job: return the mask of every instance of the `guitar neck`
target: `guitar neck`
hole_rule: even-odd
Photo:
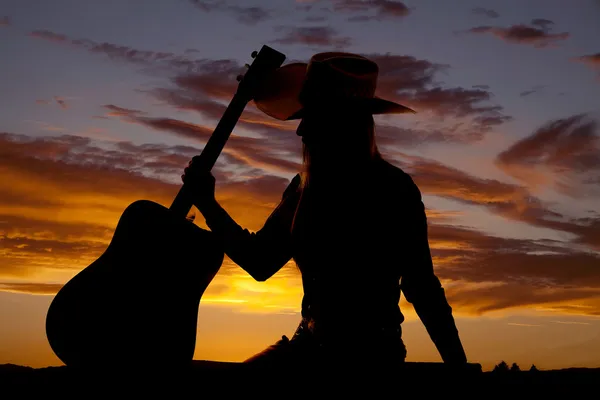
[[[211,171],[239,119],[247,104],[246,100],[236,93],[224,113],[202,151],[197,160],[193,160],[195,165],[198,160],[199,167],[207,171]],[[184,183],[169,208],[174,213],[183,218],[185,218],[193,204],[189,191]]]

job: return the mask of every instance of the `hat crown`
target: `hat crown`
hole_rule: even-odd
[[[378,67],[376,63],[362,56],[353,53],[335,52],[317,53],[311,58],[307,66],[305,80],[300,97],[301,102],[306,102],[317,99],[372,98],[375,94],[378,72]]]
[[[258,108],[269,116],[281,120],[286,120],[303,118],[305,110],[312,107],[328,110],[335,108],[353,110],[357,107],[372,114],[384,114],[415,113],[412,109],[400,104],[375,96],[376,87],[379,69],[375,62],[358,54],[342,52],[322,52],[312,56],[308,63],[296,62],[282,66],[261,83],[261,90],[257,91],[254,100]]]

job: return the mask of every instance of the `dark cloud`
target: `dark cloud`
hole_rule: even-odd
[[[484,16],[490,18],[497,18],[500,16],[499,13],[491,9],[484,8],[480,7],[476,7],[471,10],[473,14]]]
[[[596,54],[585,55],[577,58],[577,60],[585,63],[590,65],[591,66],[600,67],[600,53],[596,53]]]
[[[347,19],[350,21],[365,21],[372,20],[395,19],[406,17],[412,12],[402,1],[382,0],[333,0],[333,9],[337,12],[345,12],[354,14]]]
[[[448,144],[460,144],[467,145],[481,140],[482,136],[481,130],[477,128],[471,128],[461,123],[443,128],[425,125],[419,128],[406,128],[387,125],[380,123],[376,123],[376,132],[377,142],[380,147],[384,147],[388,146],[392,148],[399,146],[403,148],[445,143]]]
[[[215,90],[219,84],[217,79],[209,82],[204,79],[191,80],[187,79],[175,79],[180,88],[157,88],[145,92],[156,98],[180,110],[195,111],[207,118],[215,121],[219,121],[226,109],[224,104],[212,99],[209,93],[219,92],[223,93],[227,90],[225,85],[220,89]],[[278,121],[261,112],[251,103],[246,106],[236,126],[242,128],[249,129],[268,136],[272,143],[284,142],[289,143],[290,147],[289,151],[293,152],[298,149],[296,137],[292,132],[296,131],[297,122],[289,121]]]
[[[436,161],[420,158],[414,158],[407,163],[405,168],[425,194],[434,195],[459,201],[471,205],[477,205],[488,206],[505,203],[527,201],[530,195],[525,187],[503,182],[497,180],[480,178]]]
[[[421,113],[429,111],[440,117],[463,118],[465,121],[457,121],[442,128],[433,124],[410,130],[411,134],[406,134],[409,130],[382,125],[378,129],[382,132],[381,139],[387,145],[393,145],[393,138],[399,138],[398,144],[405,145],[409,143],[472,143],[481,139],[488,130],[505,122],[511,118],[502,113],[502,107],[495,105],[485,105],[491,101],[492,95],[489,91],[483,89],[443,88],[434,79],[435,74],[446,70],[448,66],[434,63],[409,56],[383,54],[364,54],[380,65],[377,94],[382,97],[391,99],[415,108]],[[196,111],[209,118],[219,120],[225,109],[222,101],[229,101],[235,93],[237,86],[235,79],[239,66],[235,61],[220,60],[213,63],[206,63],[193,74],[182,74],[175,77],[172,81],[175,87],[168,88],[164,87],[145,91],[149,95],[181,110]],[[274,120],[259,111],[250,102],[240,119],[238,126],[260,133],[293,157],[299,150],[299,144],[296,137],[290,132],[296,129],[296,124]],[[395,135],[400,130],[403,135]]]
[[[76,191],[92,191],[96,184],[100,186],[105,193],[121,194],[120,190],[126,190],[128,183],[124,183],[125,187],[117,187],[110,183],[110,172],[125,174],[121,180],[132,179],[139,177],[138,187],[144,183],[144,177],[154,175],[159,172],[148,166],[147,163],[171,160],[171,167],[180,171],[186,166],[189,159],[200,152],[200,149],[190,147],[158,145],[135,146],[126,142],[111,144],[109,148],[96,145],[92,139],[86,137],[65,135],[59,136],[31,137],[4,133],[0,133],[0,137],[2,160],[7,169],[16,168],[27,170],[37,177],[43,176],[49,178],[52,173],[58,174],[51,180],[57,183],[63,184],[67,187],[78,182],[83,186],[72,189]],[[97,173],[98,177],[82,181],[76,178],[78,170],[73,166],[85,166],[90,166],[90,170],[85,171],[90,174]],[[49,163],[54,165],[47,171],[45,166]],[[107,172],[106,177],[102,172]],[[148,186],[153,183],[147,182]]]
[[[531,185],[538,185],[543,184],[550,178],[557,177],[554,183],[556,189],[563,193],[576,197],[581,195],[581,187],[587,179],[597,177],[600,173],[600,135],[597,122],[583,114],[551,121],[538,129],[531,135],[520,140],[498,155],[496,164],[509,174]]]
[[[68,37],[62,34],[58,34],[47,30],[35,30],[30,33],[29,36],[46,40],[57,42],[67,42],[69,41]]]
[[[538,19],[533,19],[531,22],[532,25],[538,26],[545,30],[550,29],[548,28],[555,24],[554,23],[554,22],[550,20],[541,18],[536,18]]]
[[[45,30],[37,30],[30,32],[29,36],[57,43],[74,46],[79,48],[84,49],[93,54],[102,54],[115,61],[125,62],[150,68],[156,71],[165,70],[192,73],[197,70],[205,70],[219,61],[206,59],[195,59],[189,58],[188,55],[181,55],[170,52],[151,51],[135,49],[128,46],[123,46],[105,42],[101,43],[86,39],[72,39],[65,35]]]
[[[189,1],[196,6],[200,10],[207,13],[217,11],[229,13],[239,22],[249,25],[254,25],[258,23],[273,18],[273,12],[262,7],[254,6],[242,6],[235,4],[230,4],[230,2],[221,0],[219,1],[191,0]]]
[[[327,20],[327,18],[328,17],[320,15],[322,16],[312,15],[314,16],[306,16],[304,20],[304,21],[309,22],[323,22]]]
[[[36,104],[40,104],[47,105],[54,103],[63,109],[67,109],[68,105],[67,100],[60,96],[53,96],[52,100],[42,99],[36,99]]]
[[[479,105],[479,104],[490,100],[492,96],[490,92],[481,89],[449,88],[438,87],[416,92],[411,97],[411,104],[414,104],[416,108],[425,109],[432,109],[442,115],[450,115],[458,117],[462,117],[483,114],[494,114],[498,113],[502,110],[502,106],[492,105]]]
[[[489,104],[493,95],[487,90],[479,88],[444,87],[434,79],[435,75],[446,70],[450,66],[435,63],[409,56],[385,54],[363,54],[378,63],[380,70],[377,95],[398,101],[414,108],[419,112],[430,111],[440,117],[465,118],[471,119],[470,124],[466,121],[465,126],[469,131],[457,142],[464,142],[464,137],[481,138],[486,132],[512,118],[502,113],[503,108],[497,105]],[[162,52],[144,51],[106,43],[100,44],[86,40],[71,40],[62,35],[48,33],[41,36],[66,42],[86,49],[92,52],[101,52],[114,60],[140,64],[153,69],[168,69],[170,73],[175,75],[172,82],[176,88],[159,88],[153,93],[149,91],[153,96],[160,95],[163,101],[176,101],[175,106],[182,107],[181,100],[185,101],[187,109],[205,110],[218,108],[215,101],[230,101],[239,86],[236,77],[244,68],[237,60],[223,59],[218,60],[202,59],[191,59],[185,56]],[[278,27],[282,30],[290,29],[288,36],[281,39],[285,42],[301,42],[332,46],[345,43],[346,39],[337,37],[332,29],[328,27],[294,28]],[[275,121],[264,118],[259,124],[261,129],[271,130],[271,137],[278,137],[277,132],[285,124],[280,124],[274,129]],[[440,136],[437,132],[429,137]],[[251,103],[247,109],[252,110]]]
[[[533,196],[527,186],[503,182],[497,180],[480,178],[475,176],[432,160],[412,156],[405,159],[400,167],[409,172],[424,194],[437,196],[460,202],[472,206],[481,207],[491,213],[515,222],[524,223],[534,226],[569,233],[574,236],[573,243],[587,246],[594,251],[600,250],[600,217],[590,217],[582,219],[572,218],[555,211],[537,197]]]
[[[314,5],[309,2],[310,3],[304,4],[296,4],[295,9],[298,11],[304,12],[308,12],[312,10]]]
[[[191,0],[189,1],[201,10],[205,12],[211,12],[211,11],[219,9],[226,2],[222,1],[215,1],[195,0]]]
[[[379,65],[379,75],[377,95],[405,104],[420,112],[429,111],[441,117],[470,118],[474,124],[468,128],[469,133],[462,133],[476,140],[481,139],[485,133],[494,127],[507,121],[512,118],[503,114],[503,107],[497,105],[489,104],[493,96],[488,90],[481,88],[466,89],[459,87],[444,87],[434,79],[437,74],[449,69],[448,65],[439,64],[409,56],[385,54],[363,54],[374,61]]]
[[[589,309],[575,311],[579,313],[591,314],[596,313],[600,302],[600,257],[596,254],[575,251],[558,242],[549,241],[513,239],[490,236],[478,231],[454,225],[442,225],[429,222],[429,238],[437,274],[441,279],[451,281],[446,290],[448,298],[454,309],[460,313],[483,314],[489,312],[512,308],[558,305],[571,300],[578,300],[579,304],[586,303],[595,305]]]
[[[108,110],[109,110],[107,116],[124,116],[122,117],[141,115],[145,114],[145,112],[138,110],[119,107],[111,104],[107,104],[102,107]]]
[[[298,173],[301,167],[299,162],[287,160],[281,157],[281,151],[272,143],[265,139],[242,136],[238,136],[231,134],[222,152],[228,156],[227,161],[228,163],[271,172],[281,172],[291,174]],[[213,130],[205,127],[185,122],[180,120],[168,118],[135,117],[132,120],[154,129],[169,132],[185,138],[200,142],[205,143],[212,134]]]
[[[58,96],[54,96],[54,99],[57,104],[63,109],[67,109],[68,107],[68,106],[65,100],[62,98]]]
[[[299,160],[300,148],[299,141],[296,135],[286,131],[287,135],[282,135],[281,129],[269,126],[269,123],[263,115],[248,111],[238,124],[245,127],[257,129],[271,135],[266,137],[258,138],[231,134],[223,150],[224,163],[232,166],[263,170],[267,173],[278,172],[293,174],[297,173],[301,168]],[[140,124],[156,130],[173,134],[200,143],[205,144],[213,133],[214,128],[195,124],[172,118],[165,118],[149,117],[137,110],[131,110],[112,105],[107,105],[114,115],[120,117],[123,121]],[[199,111],[208,117],[217,120],[222,116],[225,109],[223,105],[212,101],[196,102],[163,90],[158,92],[158,96],[168,99],[171,104],[185,109],[187,108]],[[297,139],[293,142],[288,138],[278,140],[276,136],[286,136]]]
[[[543,48],[553,46],[558,42],[568,39],[571,35],[567,32],[555,33],[550,32],[550,28],[553,24],[552,21],[540,19],[533,19],[532,25],[518,24],[507,27],[485,26],[480,26],[472,28],[466,31],[467,33],[480,34],[491,34],[510,43],[531,45],[537,48]]]
[[[548,286],[566,288],[588,287],[600,289],[599,254],[581,252],[571,249],[563,243],[551,241],[504,238],[489,235],[464,227],[431,223],[429,235],[433,247],[432,254],[440,263],[439,274],[442,279],[479,283],[488,282],[500,282],[518,284],[528,284],[534,287],[544,287]],[[451,248],[442,244],[453,244]]]
[[[529,89],[521,92],[519,94],[520,97],[525,97],[541,91],[545,86],[541,85],[536,85]]]
[[[284,44],[289,45],[294,44],[310,46],[325,47],[329,47],[337,49],[342,49],[349,46],[352,42],[352,38],[345,36],[340,36],[334,29],[329,26],[301,27],[291,27],[279,26],[275,28],[275,32],[282,32],[283,36],[272,41],[272,43]]]

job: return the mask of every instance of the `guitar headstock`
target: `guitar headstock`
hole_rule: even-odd
[[[251,65],[245,64],[248,69],[244,75],[239,75],[238,78],[239,83],[236,95],[241,96],[248,102],[253,99],[254,95],[262,80],[265,77],[270,73],[274,71],[282,65],[286,57],[285,55],[264,44],[259,52],[255,51],[252,52],[251,56],[254,60]]]

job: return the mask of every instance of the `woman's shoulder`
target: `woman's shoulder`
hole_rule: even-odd
[[[287,187],[284,191],[282,198],[286,198],[289,195],[297,192],[300,186],[301,180],[301,176],[298,172],[291,180]]]
[[[378,171],[377,175],[379,178],[378,180],[382,187],[392,196],[400,196],[404,199],[411,198],[411,196],[415,200],[421,200],[421,192],[411,176],[401,168],[382,158],[378,164]]]

